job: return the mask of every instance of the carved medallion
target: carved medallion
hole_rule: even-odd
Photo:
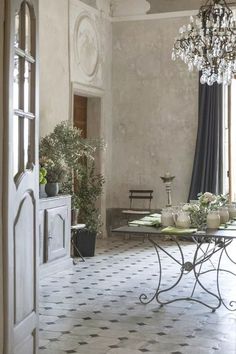
[[[96,27],[94,21],[90,18],[88,14],[85,13],[81,16],[80,16],[76,22],[74,40],[75,38],[75,53],[77,62],[82,71],[87,77],[87,78],[92,79],[96,73],[98,65],[99,57],[99,49],[97,33]]]

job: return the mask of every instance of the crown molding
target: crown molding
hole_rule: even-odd
[[[113,17],[111,19],[112,22],[118,22],[135,21],[154,20],[162,19],[175,18],[188,17],[193,16],[198,14],[198,10],[190,10],[186,11],[182,11],[172,12],[153,14],[139,15],[133,16]]]

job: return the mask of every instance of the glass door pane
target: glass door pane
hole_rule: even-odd
[[[24,81],[24,111],[27,112],[31,112],[31,103],[30,105],[31,99],[31,84],[31,64],[27,61],[25,61]]]
[[[29,6],[26,3],[25,5],[25,49],[26,53],[30,53],[31,51],[31,19]]]

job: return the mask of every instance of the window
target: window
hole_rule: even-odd
[[[231,86],[227,87],[224,87],[224,163],[223,161],[224,169],[224,193],[229,193],[232,201],[236,202],[236,99],[235,101],[236,93],[236,77],[232,82]]]
[[[35,155],[34,146],[31,141],[32,137],[34,136],[35,104],[35,50],[35,32],[34,17],[31,9],[27,2],[28,1],[23,1],[19,11],[15,15],[15,22],[14,51],[15,49],[14,60],[13,87],[13,105],[14,109],[13,122],[13,142],[14,146],[13,151],[13,172],[15,177],[15,181],[27,170],[31,170],[35,163],[34,157]]]

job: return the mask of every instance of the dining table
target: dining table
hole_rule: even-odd
[[[159,226],[131,225],[126,225],[113,229],[111,232],[117,235],[132,235],[146,237],[154,248],[157,259],[158,270],[155,275],[158,276],[158,281],[154,280],[156,284],[154,293],[150,297],[144,292],[140,294],[139,299],[142,304],[148,304],[155,301],[162,306],[179,301],[192,301],[200,304],[210,309],[214,312],[222,306],[231,311],[236,311],[236,299],[226,299],[222,294],[222,287],[224,276],[228,276],[227,280],[233,283],[236,278],[236,273],[235,269],[236,263],[236,225],[223,226],[219,229],[208,229],[199,231],[196,229],[190,229],[164,228]],[[163,295],[167,295],[173,292],[174,290],[190,273],[193,281],[190,293],[179,296],[173,296],[167,299],[163,299]],[[173,283],[166,278],[165,269],[163,265],[163,255],[176,265],[177,277]],[[167,237],[177,248],[178,252],[173,252],[173,248],[168,246],[165,241]],[[186,245],[190,242],[193,250],[190,258],[189,253],[185,254]],[[209,275],[213,279],[214,287],[212,288],[209,282],[204,282],[205,277]],[[196,288],[200,288],[201,292],[207,296],[200,296]],[[231,251],[235,249],[235,253]],[[224,264],[227,263],[227,268]]]

